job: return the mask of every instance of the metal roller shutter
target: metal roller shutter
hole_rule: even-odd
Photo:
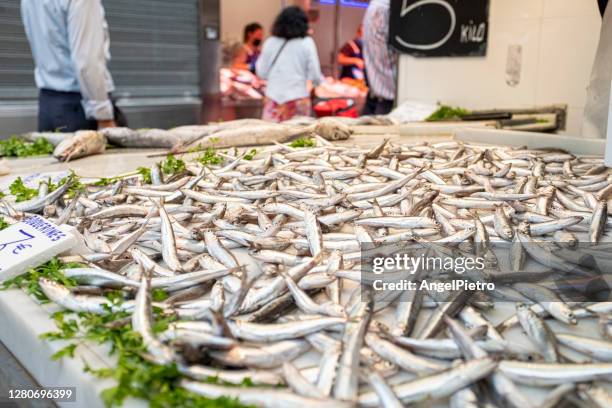
[[[35,86],[33,72],[34,66],[30,50],[21,20],[19,6],[20,0],[0,0],[0,100],[9,99],[17,100],[22,99],[31,99],[36,97],[37,91]]]
[[[199,85],[198,5],[198,0],[103,0],[110,29],[112,59],[110,66],[111,72],[115,81],[118,95],[136,97],[199,96]]]
[[[103,0],[107,19],[110,29],[112,59],[110,69],[115,81],[117,96],[136,98],[199,96],[198,0]],[[19,9],[19,0],[0,0],[0,100],[19,100],[35,98],[37,94],[33,77],[33,63],[28,43],[22,26]]]

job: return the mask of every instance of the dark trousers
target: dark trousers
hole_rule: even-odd
[[[76,92],[63,92],[45,89],[41,89],[39,95],[38,131],[43,132],[74,132],[78,130],[93,130],[97,129],[97,122],[91,119],[87,119],[83,108],[81,104],[82,97],[80,93]]]
[[[47,131],[54,132],[74,132],[78,130],[97,130],[97,121],[86,117],[84,110],[81,103],[82,95],[77,92],[64,92],[45,89],[41,89],[39,95],[38,131],[43,132]],[[122,112],[118,109],[113,101],[114,114],[115,120],[118,126],[127,126],[127,121]]]
[[[393,109],[394,101],[382,98],[376,97],[368,93],[362,113],[362,115],[385,115],[389,113]]]

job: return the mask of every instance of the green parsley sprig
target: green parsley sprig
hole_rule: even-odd
[[[140,335],[133,330],[129,318],[129,311],[112,311],[109,307],[106,314],[80,313],[63,312],[53,315],[58,331],[43,334],[41,338],[52,341],[59,340],[71,342],[54,354],[53,358],[72,357],[79,342],[88,341],[100,344],[110,344],[110,355],[117,355],[117,364],[115,368],[92,369],[85,361],[85,371],[101,378],[113,378],[117,385],[103,391],[101,396],[106,406],[121,406],[127,397],[134,397],[148,400],[151,407],[168,408],[174,407],[231,408],[242,408],[246,406],[233,399],[224,397],[213,399],[204,398],[178,387],[178,382],[182,377],[175,364],[157,365],[143,358],[146,348]],[[157,333],[165,330],[174,317],[164,316],[161,309],[154,308],[155,323],[153,330]],[[106,295],[118,304],[122,301],[119,297]],[[216,378],[211,378],[209,382],[221,384]],[[68,314],[78,317],[75,319],[67,319]]]
[[[11,194],[15,197],[16,202],[20,202],[29,200],[37,196],[38,190],[27,187],[24,183],[21,177],[17,177],[17,179],[9,186],[9,190]]]
[[[219,155],[217,153],[212,147],[207,147],[200,156],[195,159],[202,165],[218,165],[223,163],[223,158]]]
[[[57,282],[65,286],[70,287],[76,286],[76,282],[72,279],[66,278],[62,272],[63,269],[70,268],[82,267],[82,265],[77,263],[64,263],[55,258],[50,261],[38,267],[31,269],[26,273],[4,281],[0,290],[5,290],[11,288],[21,288],[28,294],[33,296],[42,303],[48,302],[47,298],[40,287],[39,283],[39,279],[43,277]]]
[[[176,158],[171,154],[166,157],[166,158],[161,164],[161,169],[163,174],[168,175],[179,173],[185,170],[185,161]]]
[[[41,138],[37,139],[33,142],[28,142],[15,136],[12,136],[8,139],[0,141],[0,156],[15,157],[25,157],[51,154],[54,150],[54,146],[45,138]]]
[[[289,143],[290,148],[291,147],[296,148],[304,148],[315,147],[316,143],[315,139],[311,138],[299,138]]]
[[[138,175],[139,173],[142,177],[143,183],[146,184],[152,184],[152,182],[151,169],[146,167],[138,167],[137,169]]]
[[[163,365],[154,364],[143,357],[146,348],[141,337],[131,326],[130,313],[109,306],[103,315],[86,312],[77,313],[65,310],[52,314],[58,331],[41,334],[40,338],[47,341],[63,341],[68,343],[53,355],[51,359],[73,358],[78,345],[86,341],[101,344],[110,344],[109,354],[117,357],[117,365],[113,368],[94,369],[85,364],[85,371],[102,378],[114,378],[116,385],[102,392],[101,397],[107,407],[121,406],[127,397],[141,398],[148,401],[150,407],[161,408],[186,407],[205,408],[248,408],[235,399],[224,397],[210,399],[197,395],[179,387],[178,383],[182,377],[175,364]],[[72,288],[77,283],[63,275],[62,269],[81,266],[77,264],[65,264],[54,258],[53,260],[20,276],[4,282],[4,289],[19,287],[43,301],[47,299],[38,286],[38,278],[45,277]],[[175,317],[165,315],[160,308],[154,308],[154,332],[158,333],[166,330]],[[120,291],[112,291],[105,295],[114,305],[120,305],[124,300],[124,293]],[[162,301],[169,296],[164,290],[155,290],[152,297],[157,301]],[[207,382],[226,385],[216,377],[210,377]],[[252,382],[248,379],[240,386],[253,386]]]
[[[257,153],[257,150],[255,149],[251,149],[244,157],[245,160],[253,160],[253,159]]]
[[[462,108],[442,105],[425,120],[432,122],[437,121],[460,120],[464,116],[470,114],[470,111]]]

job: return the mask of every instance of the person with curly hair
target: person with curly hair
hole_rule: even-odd
[[[274,122],[280,122],[290,119],[295,116],[309,116],[311,112],[311,102],[308,87],[309,80],[315,86],[321,83],[323,77],[321,72],[317,49],[313,39],[308,35],[309,27],[307,15],[301,8],[293,6],[284,9],[276,18],[272,27],[271,36],[264,43],[261,54],[256,64],[256,72],[259,77],[267,81],[262,119]]]

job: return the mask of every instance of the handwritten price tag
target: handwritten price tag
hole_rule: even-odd
[[[47,262],[55,256],[77,245],[78,239],[71,231],[71,227],[65,226],[57,226],[43,218],[39,216],[33,216],[0,231],[0,282],[26,272],[31,268]]]

